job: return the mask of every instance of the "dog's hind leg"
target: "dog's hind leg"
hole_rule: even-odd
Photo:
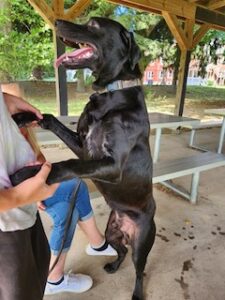
[[[145,218],[143,218],[143,222],[141,222],[141,227],[139,224],[139,231],[140,229],[138,236],[136,236],[134,241],[131,243],[132,247],[132,257],[136,272],[136,279],[135,286],[132,298],[132,300],[142,300],[144,299],[143,294],[143,274],[147,259],[149,253],[154,243],[156,231],[156,227],[153,218],[149,220],[149,216],[148,215],[146,216],[141,216]]]
[[[110,245],[117,251],[118,255],[117,259],[114,261],[105,265],[104,268],[108,273],[112,273],[116,272],[120,265],[123,261],[124,260],[128,250],[127,249],[124,245],[123,243],[124,237],[124,235],[122,231],[120,231],[119,225],[117,222],[116,214],[115,211],[111,211],[111,213],[108,222],[105,234],[107,240]]]

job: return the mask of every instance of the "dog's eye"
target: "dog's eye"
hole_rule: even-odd
[[[91,20],[88,22],[88,26],[97,28],[98,30],[100,27],[97,21],[93,20]]]

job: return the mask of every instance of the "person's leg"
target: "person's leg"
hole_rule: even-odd
[[[49,245],[40,217],[39,212],[37,215],[36,225],[31,228],[31,240],[33,252],[33,257],[35,261],[36,269],[37,269],[40,286],[42,290],[42,294],[43,296],[47,280],[49,267],[48,269],[50,258],[50,249]]]
[[[0,238],[1,242],[0,253],[0,288],[1,300],[23,300],[27,299],[32,300],[42,300],[44,292],[45,285],[47,278],[47,273],[46,266],[48,266],[49,251],[48,244],[42,242],[46,239],[44,233],[40,228],[39,224],[36,223],[34,226],[28,229],[11,232],[4,232],[0,231]],[[39,241],[39,251],[33,241],[37,238],[41,238]],[[40,256],[35,255],[40,251]],[[43,258],[43,262],[44,266],[40,260]],[[38,237],[36,234],[38,230]],[[42,253],[43,257],[41,257]]]
[[[64,271],[65,263],[67,255],[68,252],[63,252],[60,256],[56,265],[54,266],[53,270],[49,273],[48,278],[48,282],[56,282],[60,280],[64,275]],[[50,271],[52,267],[57,258],[57,255],[54,255],[54,254],[53,250],[51,253],[51,257],[50,262],[49,269]]]
[[[92,280],[89,276],[81,274],[64,274],[65,263],[68,251],[71,245],[77,223],[79,218],[79,214],[77,210],[75,204],[75,208],[73,211],[71,223],[66,236],[65,235],[65,228],[71,203],[75,199],[71,199],[72,193],[76,187],[78,180],[75,179],[61,183],[54,196],[44,201],[44,205],[46,206],[46,211],[51,217],[53,221],[53,227],[50,239],[51,256],[50,269],[54,263],[62,246],[62,242],[65,238],[63,249],[58,261],[51,273],[49,274],[45,292],[46,295],[54,294],[64,292],[69,292],[80,293],[86,291],[91,288],[92,284]],[[81,191],[79,189],[77,196],[79,199]]]
[[[80,222],[78,223],[80,227],[87,237],[88,240],[92,247],[93,246],[95,248],[100,246],[105,240],[104,236],[101,233],[98,228],[96,224],[96,221],[93,215],[89,217],[89,218],[82,221],[78,221]]]
[[[86,253],[89,255],[100,255],[113,256],[117,255],[117,252],[109,245],[105,239],[105,238],[101,233],[97,226],[95,218],[92,209],[88,192],[88,190],[86,185],[83,181],[80,186],[80,194],[82,196],[77,198],[76,207],[77,211],[78,209],[79,217],[79,225],[83,232],[84,232],[88,239],[90,244],[87,245],[86,249]]]
[[[97,227],[90,202],[88,190],[86,184],[82,181],[81,181],[75,202],[75,207],[73,211],[71,223],[68,231],[65,237],[65,242],[63,247],[63,251],[57,264],[49,275],[47,284],[45,294],[51,294],[65,291],[76,292],[82,292],[90,288],[92,284],[92,281],[90,277],[82,274],[72,275],[64,275],[64,269],[67,253],[71,245],[76,226],[76,225],[80,219],[79,224],[86,234],[93,248],[88,244],[89,252],[86,248],[86,253],[90,255],[117,255],[116,251],[111,246],[106,243],[105,239]],[[53,228],[50,239],[50,246],[52,253],[51,258],[50,269],[53,264],[61,248],[65,233],[65,228],[68,215],[72,199],[71,196],[79,181],[78,179],[74,179],[61,183],[54,196],[44,201],[44,205],[46,206],[46,212],[53,218]],[[69,283],[65,287],[65,276]],[[78,289],[77,283],[79,283],[79,287]]]
[[[79,225],[86,235],[90,244],[87,248],[101,248],[98,252],[86,250],[87,254],[92,255],[115,255],[117,254],[115,250],[109,246],[107,250],[105,243],[105,239],[97,227],[91,205],[87,186],[84,181],[81,181],[75,202],[75,207],[70,227],[66,237],[65,244],[63,248],[63,252],[67,252],[71,245],[77,223],[79,218]],[[47,208],[46,211],[53,219],[53,228],[50,239],[50,247],[53,253],[51,261],[53,262],[60,248],[65,231],[65,227],[71,200],[72,202],[71,195],[78,183],[80,179],[74,179],[61,183],[54,196],[44,201]],[[64,256],[55,269],[55,271],[50,274],[49,279],[59,277],[59,273],[63,274],[63,264],[65,264],[65,259]],[[105,247],[102,248],[103,244]]]

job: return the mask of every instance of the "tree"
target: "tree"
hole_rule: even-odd
[[[34,70],[39,70],[39,74],[43,72],[50,73],[54,72],[52,65],[54,54],[53,50],[52,35],[51,31],[41,18],[25,0],[12,0],[10,8],[5,7],[1,10],[0,19],[0,28],[5,27],[10,21],[11,25],[11,29],[6,36],[2,30],[0,33],[0,73],[2,77],[12,80],[30,78]]]
[[[192,58],[198,59],[199,63],[199,76],[200,76],[204,78],[206,74],[206,69],[207,65],[211,63],[216,64],[221,57],[225,58],[225,33],[224,31],[210,30],[205,34],[205,35],[198,45],[195,48],[192,54]]]

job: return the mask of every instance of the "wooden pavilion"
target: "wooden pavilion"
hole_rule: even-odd
[[[179,73],[175,107],[175,114],[179,115],[183,114],[184,103],[189,62],[190,62],[191,51],[210,28],[221,30],[225,30],[225,0],[107,0],[108,2],[133,8],[147,12],[158,14],[163,16],[166,22],[178,44],[181,50],[181,56]],[[50,5],[44,0],[27,0],[48,24],[49,24],[53,31],[56,54],[57,57],[66,51],[64,46],[58,41],[55,32],[54,25],[55,19],[64,19],[69,21],[73,21],[91,4],[91,0],[74,0],[74,4],[67,10],[64,9],[64,0],[52,0]],[[58,106],[60,115],[68,115],[67,100],[66,76],[64,67],[60,67],[56,72],[56,86]],[[194,24],[199,24],[199,29],[194,31]]]

